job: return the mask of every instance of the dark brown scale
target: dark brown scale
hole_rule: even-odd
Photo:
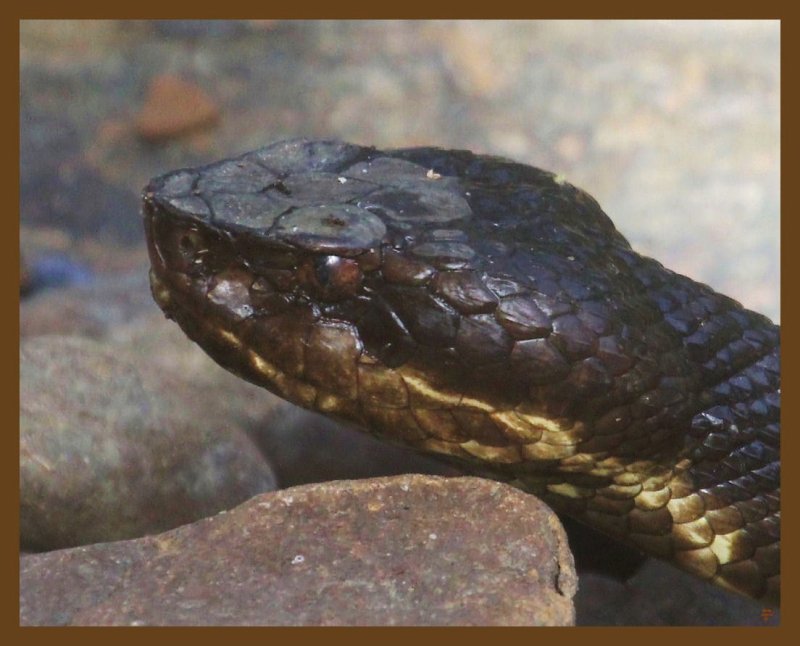
[[[387,287],[384,293],[386,300],[397,314],[418,344],[423,346],[442,347],[450,347],[454,345],[458,324],[460,317],[454,309],[430,293],[405,287]]]
[[[305,407],[346,418],[376,435],[436,453],[474,473],[504,480],[542,496],[558,510],[708,580],[771,602],[778,599],[780,580],[780,330],[768,320],[710,289],[635,253],[592,197],[548,172],[499,158],[426,147],[385,151],[336,142],[297,139],[197,169],[180,170],[153,180],[144,193],[145,226],[152,263],[151,279],[155,301],[222,366]]]
[[[432,285],[435,292],[462,314],[466,315],[493,311],[497,305],[498,299],[489,289],[484,286],[479,277],[474,272],[462,271],[440,272],[435,278]]]
[[[390,283],[402,285],[422,285],[427,283],[435,274],[434,268],[428,264],[418,259],[410,258],[402,253],[393,249],[387,249],[383,257],[382,276]]]
[[[502,328],[491,314],[478,314],[461,318],[455,342],[455,348],[459,356],[463,358],[465,368],[478,367],[489,364],[505,363],[513,345],[513,338]]]
[[[571,359],[579,359],[596,354],[597,337],[594,333],[581,323],[580,319],[573,315],[564,315],[554,319],[552,323],[552,333],[549,338],[553,344],[566,356]]]
[[[510,355],[510,366],[514,373],[531,383],[550,383],[566,376],[569,371],[569,364],[566,359],[552,343],[546,339],[530,339],[516,342]]]
[[[518,339],[537,338],[547,336],[552,330],[553,320],[533,302],[529,295],[520,294],[503,298],[497,308],[495,315],[498,320],[511,335]]]

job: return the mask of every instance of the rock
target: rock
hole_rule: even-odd
[[[658,625],[694,625],[701,626],[744,625],[759,626],[780,624],[780,611],[776,609],[765,609],[763,603],[743,597],[708,583],[655,559],[648,559],[638,571],[624,583],[591,572],[581,573],[579,590],[575,597],[577,625],[649,626]],[[659,590],[669,590],[670,594],[658,593]]]
[[[555,515],[539,500],[502,484],[474,478],[445,479],[421,476],[402,476],[360,481],[344,481],[298,487],[257,496],[232,511],[152,537],[22,557],[20,622],[24,625],[568,625],[574,621],[572,600],[576,587],[575,571],[563,531]]]
[[[212,415],[213,402],[194,407],[196,394],[184,378],[172,372],[138,368],[132,354],[79,337],[42,336],[22,340],[20,356],[20,542],[28,549],[49,549],[133,537],[165,530],[232,507],[257,493],[275,489],[275,478],[270,468],[243,430],[221,412]]]
[[[284,412],[291,404],[223,369],[185,335],[176,324],[165,319],[162,313],[156,308],[153,313],[110,331],[108,341],[111,346],[136,355],[133,360],[142,372],[156,376],[172,375],[170,388],[167,392],[191,421],[201,424],[209,418],[231,422],[252,433],[255,429],[280,423]]]
[[[158,309],[150,296],[146,271],[140,271],[101,277],[90,284],[37,293],[20,305],[20,333],[22,337],[57,334],[84,336],[97,339],[111,338],[119,328],[139,319],[157,314]]]
[[[171,139],[216,123],[219,119],[219,109],[213,100],[198,86],[178,77],[170,75],[161,75],[152,80],[148,88],[145,102],[136,118],[135,125],[138,136],[148,141],[161,141]]]

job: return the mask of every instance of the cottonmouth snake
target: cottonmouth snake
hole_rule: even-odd
[[[350,421],[377,436],[443,456],[480,475],[500,479],[538,495],[560,511],[703,578],[751,596],[777,603],[780,578],[780,329],[763,316],[633,251],[592,197],[549,172],[499,158],[433,148],[379,150],[332,141],[291,140],[200,168],[179,170],[150,181],[143,198],[153,294],[160,307],[221,365],[301,406]]]

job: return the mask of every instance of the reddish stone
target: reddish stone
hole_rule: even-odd
[[[554,514],[539,500],[503,484],[474,478],[447,479],[418,476],[404,476],[361,481],[343,481],[298,487],[258,496],[226,513],[152,537],[21,557],[20,623],[24,625],[569,625],[575,621],[572,601],[577,582],[564,531]]]
[[[145,140],[158,141],[179,137],[185,134],[213,125],[219,120],[220,114],[218,106],[199,86],[172,75],[161,75],[153,79],[149,85],[145,102],[135,119],[136,133]]]

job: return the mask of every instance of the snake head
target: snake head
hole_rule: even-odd
[[[338,142],[297,139],[207,166],[176,171],[153,180],[144,191],[144,215],[150,255],[152,292],[160,307],[221,365],[299,405],[349,421],[377,435],[453,459],[543,496],[554,507],[695,573],[754,595],[773,594],[779,582],[779,331],[769,320],[633,251],[592,197],[551,173],[499,158],[426,147],[385,151]]]
[[[315,142],[291,140],[200,168],[179,170],[153,180],[144,193],[145,224],[152,262],[151,281],[154,296],[164,311],[226,367],[301,404],[316,408],[318,399],[349,401],[347,408],[359,421],[376,411],[400,407],[462,409],[453,402],[471,401],[480,408],[470,426],[488,442],[508,443],[507,427],[485,421],[487,410],[518,410],[569,429],[600,408],[614,415],[615,401],[651,391],[663,374],[660,356],[676,337],[635,274],[642,262],[591,197],[546,171],[492,157],[427,148],[383,152],[339,142]],[[678,356],[661,389],[647,401],[650,408],[686,404],[680,392],[695,375]],[[617,426],[629,423],[628,414],[615,416]],[[599,451],[610,441],[596,440]]]

